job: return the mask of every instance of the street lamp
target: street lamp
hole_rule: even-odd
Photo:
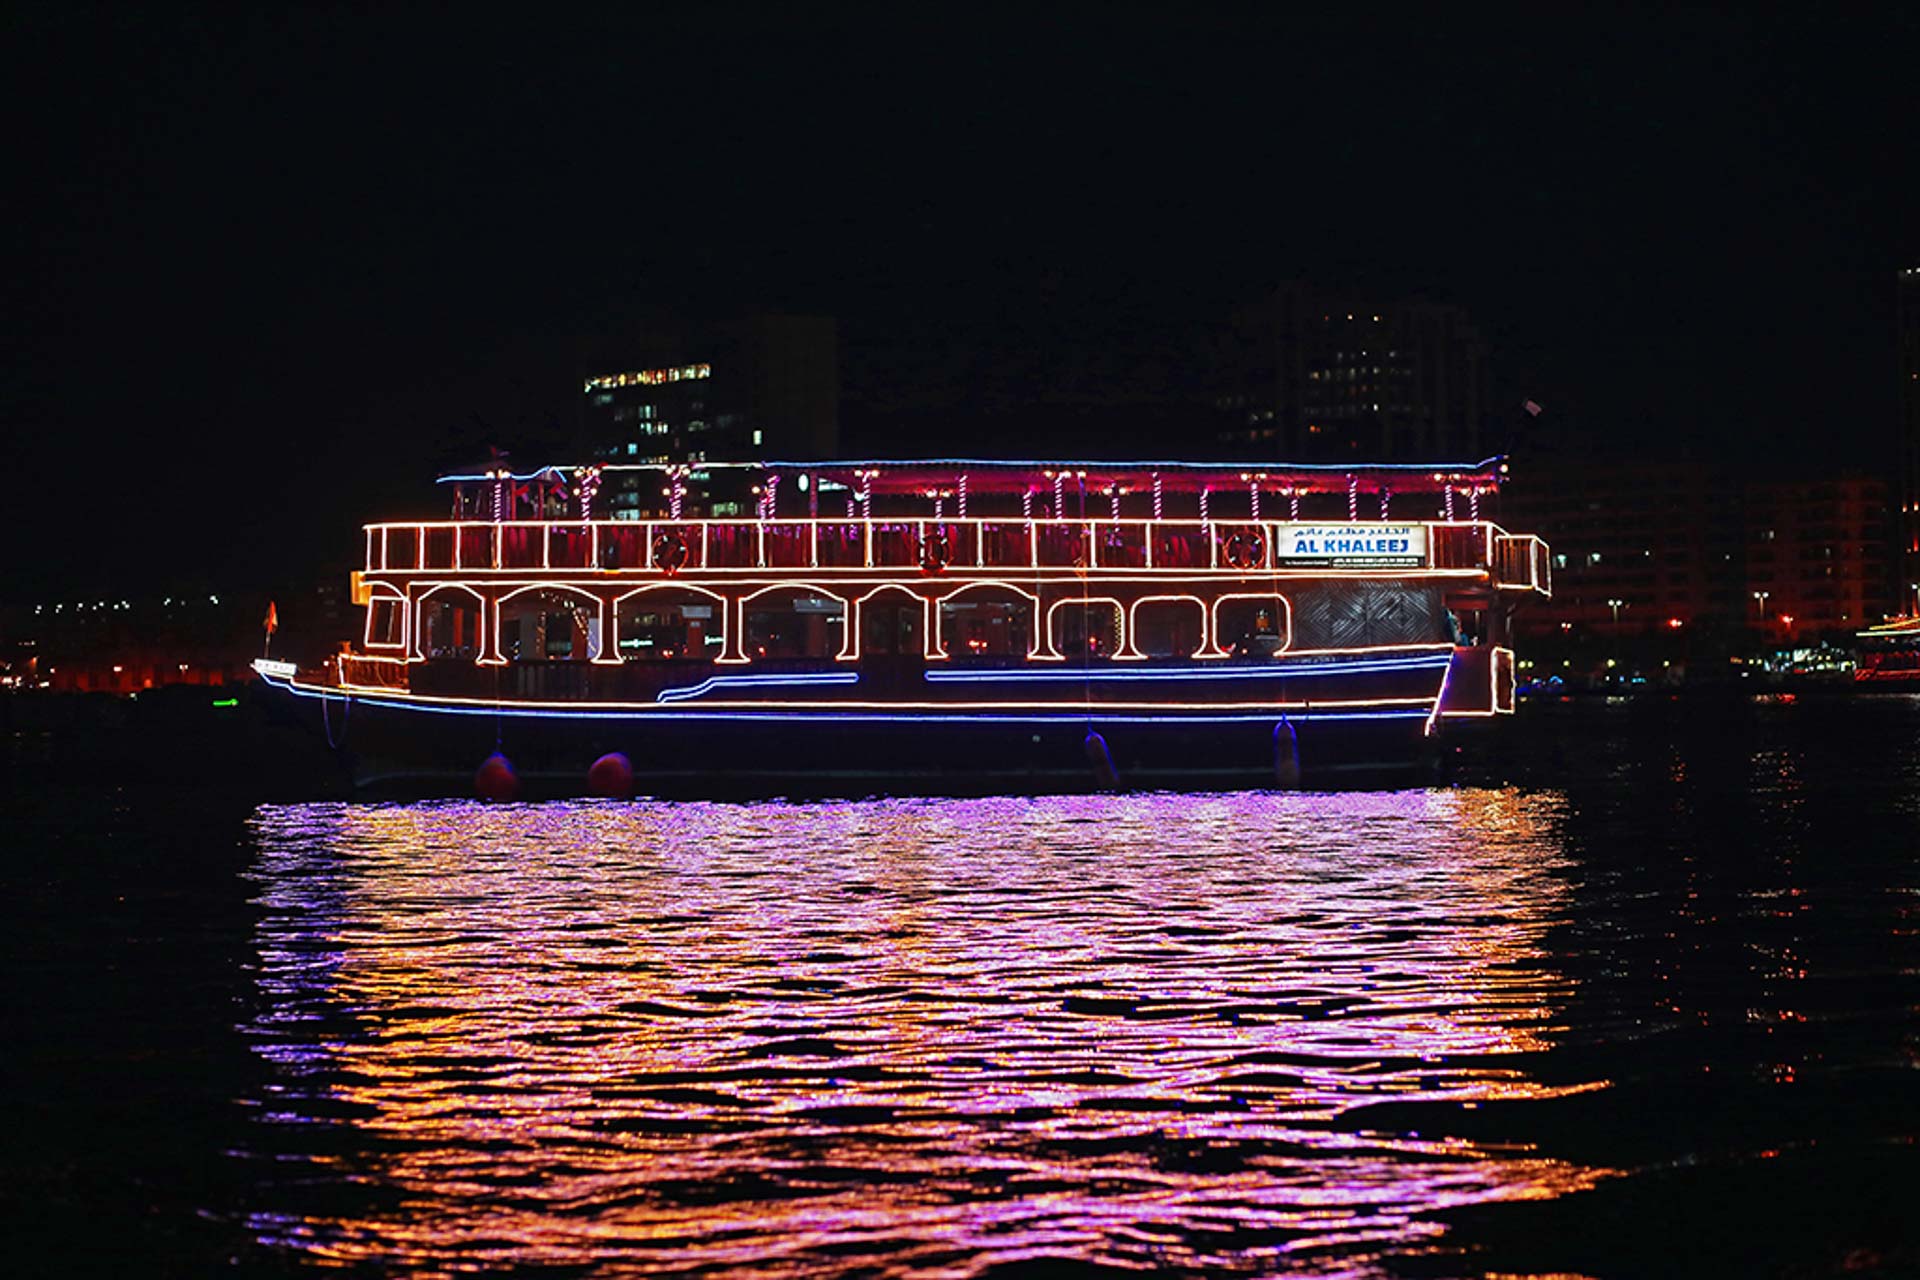
[[[1614,658],[1609,659],[1609,667],[1615,666],[1620,650],[1620,636],[1619,621],[1620,611],[1628,603],[1619,598],[1608,598],[1606,603],[1612,612],[1612,637]]]

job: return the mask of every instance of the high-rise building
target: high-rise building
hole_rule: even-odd
[[[1741,484],[1722,466],[1667,459],[1602,460],[1570,456],[1519,467],[1502,501],[1509,524],[1551,530],[1554,599],[1521,620],[1537,634],[1569,629],[1618,636],[1661,628],[1744,627],[1745,517]]]
[[[680,464],[761,459],[828,459],[838,453],[839,389],[837,327],[833,319],[755,312],[708,323],[656,316],[620,343],[607,343],[582,378],[580,455],[604,463]],[[637,519],[659,507],[658,482],[616,473],[603,485],[598,505],[613,518]]]
[[[1744,481],[1728,467],[1660,458],[1612,462],[1569,457],[1520,470],[1502,501],[1512,524],[1541,530],[1553,548],[1554,597],[1550,604],[1526,614],[1522,626],[1540,635],[1563,629],[1614,637],[1662,630],[1760,634],[1777,640],[1846,635],[1882,620],[1891,604],[1887,588],[1890,488],[1884,476],[1846,473]]]
[[[1753,483],[1746,488],[1746,594],[1763,629],[1790,639],[1832,633],[1847,634],[1882,621],[1889,608],[1888,519],[1891,487],[1883,475],[1843,474]]]
[[[1901,427],[1901,460],[1898,501],[1898,547],[1896,587],[1901,611],[1920,617],[1920,267],[1903,268],[1898,279],[1897,307]]]
[[[1464,312],[1456,307],[1429,303],[1372,301],[1315,294],[1299,286],[1285,286],[1259,304],[1243,309],[1210,354],[1213,406],[1225,416],[1217,437],[1240,454],[1267,454],[1301,461],[1474,460],[1492,451],[1486,385],[1486,342]]]

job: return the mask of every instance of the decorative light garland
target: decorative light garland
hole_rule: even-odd
[[[581,519],[591,523],[593,505],[602,482],[602,468],[600,464],[595,464],[576,474],[575,487],[579,500]]]

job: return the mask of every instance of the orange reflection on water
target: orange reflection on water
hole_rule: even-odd
[[[1552,1041],[1570,983],[1545,965],[1542,936],[1565,909],[1557,798],[1491,790],[1327,795],[1132,796],[792,805],[306,806],[259,811],[262,1014],[250,1031],[277,1071],[262,1145],[351,1188],[343,1209],[260,1212],[258,1234],[328,1259],[427,1267],[617,1261],[618,1268],[828,1275],[859,1264],[899,1274],[966,1274],[990,1264],[1047,1256],[1121,1265],[1247,1268],[1305,1255],[1334,1270],[1443,1235],[1438,1211],[1475,1201],[1562,1196],[1605,1175],[1484,1134],[1480,1106],[1546,1099],[1604,1083],[1543,1084],[1529,1068]]]

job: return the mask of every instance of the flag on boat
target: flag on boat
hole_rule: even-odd
[[[1543,406],[1531,399],[1525,401],[1523,406],[1526,412],[1531,416],[1538,417],[1543,411]]]
[[[266,634],[270,636],[278,630],[277,611],[274,601],[270,601],[263,623]]]

